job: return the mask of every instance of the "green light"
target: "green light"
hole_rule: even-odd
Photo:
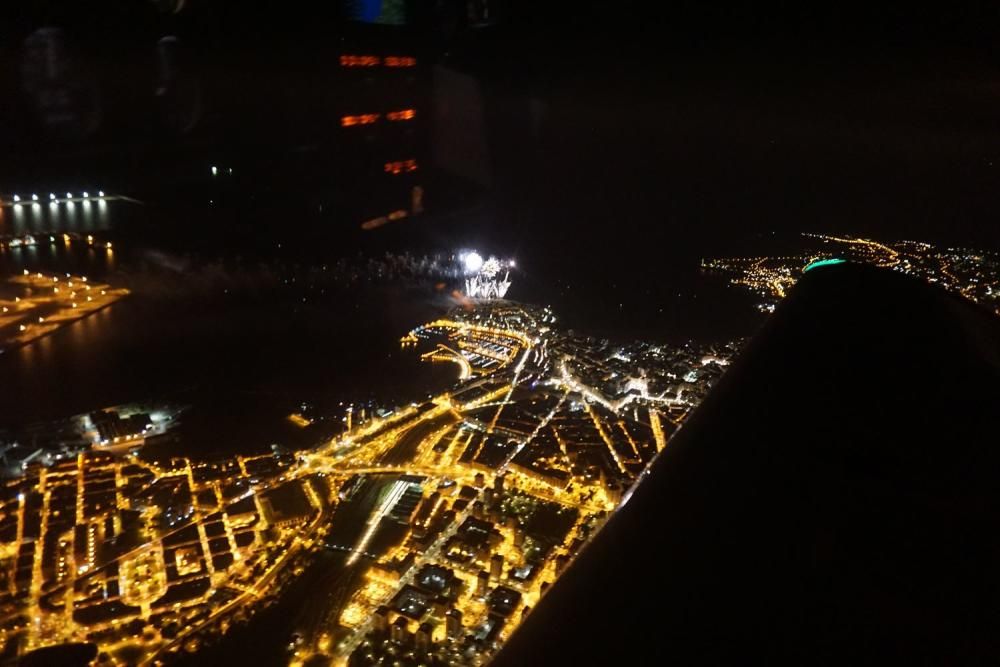
[[[803,271],[806,272],[818,267],[822,266],[839,264],[846,263],[846,260],[839,258],[829,258],[827,259],[817,260],[809,264],[805,267]]]

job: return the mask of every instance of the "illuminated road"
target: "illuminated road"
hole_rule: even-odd
[[[452,411],[448,411],[430,417],[424,418],[402,435],[391,449],[379,458],[379,462],[388,466],[399,465],[411,460],[416,456],[418,447],[431,433],[459,422],[461,417]]]
[[[713,376],[700,360],[722,353],[647,347],[630,351],[610,351],[602,358],[551,327],[554,318],[548,310],[498,301],[423,325],[402,339],[403,346],[425,344],[433,350],[423,358],[455,361],[463,368],[458,385],[426,402],[399,407],[383,417],[355,415],[346,432],[310,450],[205,463],[177,459],[162,467],[97,451],[40,473],[29,487],[34,495],[2,507],[3,515],[16,518],[16,541],[4,546],[7,554],[31,556],[26,608],[0,610],[11,624],[25,610],[40,621],[15,630],[30,648],[100,636],[101,650],[139,655],[139,664],[152,664],[179,650],[188,650],[282,594],[284,585],[307,570],[331,551],[346,554],[335,575],[326,576],[307,607],[311,616],[296,621],[301,638],[290,661],[297,665],[315,656],[341,664],[371,636],[374,609],[391,601],[427,565],[442,567],[463,582],[450,604],[464,615],[460,635],[477,632],[490,617],[487,592],[502,584],[523,596],[499,637],[506,637],[563,565],[617,506],[622,494],[667,441],[661,417],[679,423],[691,403],[687,396],[665,399],[645,387],[668,387],[679,364],[691,378],[683,388],[707,385]],[[644,369],[639,391],[607,400],[601,379],[633,357]],[[65,556],[61,562],[34,548],[56,524]],[[44,590],[67,601],[54,612],[41,604]],[[451,651],[439,617],[433,650]],[[39,539],[25,535],[33,512],[40,512]],[[130,542],[114,545],[138,508]],[[538,575],[524,581],[513,575],[520,569],[536,570]],[[129,635],[125,629],[136,622],[145,627],[141,637]],[[483,589],[475,579],[489,569],[489,586]],[[57,505],[71,514],[54,525]],[[476,545],[471,530],[487,535]]]

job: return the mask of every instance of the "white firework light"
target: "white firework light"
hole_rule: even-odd
[[[477,252],[473,251],[462,256],[463,262],[468,273],[475,273],[481,270],[483,266],[483,259]]]
[[[465,279],[466,295],[471,298],[488,299],[500,299],[504,298],[510,287],[509,271],[505,271],[502,280],[499,276],[504,266],[511,267],[515,265],[513,260],[503,263],[494,257],[484,260],[475,250],[459,256],[464,265],[467,273],[472,275]]]

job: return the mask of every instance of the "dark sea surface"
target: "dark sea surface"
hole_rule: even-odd
[[[309,403],[314,413],[342,417],[345,404],[372,401],[383,406],[404,404],[448,387],[458,376],[455,366],[423,363],[415,353],[401,350],[398,339],[413,327],[446,311],[451,301],[426,285],[362,283],[343,287],[329,281],[303,288],[300,276],[321,275],[322,269],[276,259],[181,256],[128,242],[128,235],[113,229],[114,211],[122,209],[121,226],[146,212],[133,204],[112,202],[100,238],[115,239],[113,254],[75,240],[67,247],[59,235],[52,245],[43,234],[35,247],[8,249],[0,260],[5,275],[28,269],[83,274],[131,289],[129,297],[29,345],[10,349],[0,356],[0,374],[4,379],[0,423],[12,427],[134,401],[164,401],[188,406],[181,420],[181,441],[173,452],[205,457],[259,451],[273,443],[308,447],[311,431],[297,428],[284,418]]]

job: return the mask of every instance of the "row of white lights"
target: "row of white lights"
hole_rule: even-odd
[[[485,262],[484,258],[475,250],[469,252],[460,254],[459,259],[464,265],[465,269],[470,273],[476,273],[481,269]],[[516,261],[512,259],[507,262],[507,266],[510,268],[516,268]]]
[[[18,203],[22,201],[19,195],[15,194],[12,199],[14,203]],[[30,199],[34,202],[38,202],[39,198],[37,194],[32,194]],[[49,200],[55,201],[58,197],[53,193],[49,193]],[[89,199],[90,197],[89,192],[82,192],[82,199]],[[104,191],[99,191],[97,196],[100,198],[106,197]],[[66,199],[72,199],[73,197],[72,193],[66,192]]]

